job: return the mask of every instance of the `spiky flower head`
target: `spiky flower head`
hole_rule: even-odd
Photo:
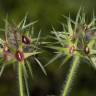
[[[53,38],[55,42],[55,43],[52,44],[48,46],[50,48],[54,50],[56,55],[45,65],[46,67],[53,62],[59,58],[62,57],[63,59],[60,65],[60,69],[62,65],[63,65],[71,58],[72,62],[70,70],[67,78],[66,83],[62,92],[61,96],[67,96],[72,82],[74,76],[78,67],[78,62],[79,64],[80,59],[84,58],[85,60],[90,61],[88,62],[96,68],[96,34],[95,36],[96,32],[96,26],[95,28],[96,23],[96,19],[93,13],[93,17],[92,19],[88,24],[86,21],[86,17],[85,13],[81,11],[81,7],[77,14],[76,19],[75,21],[70,18],[70,16],[68,17],[64,16],[67,20],[67,24],[62,23],[63,27],[63,31],[56,31],[54,27],[53,28],[52,35],[53,33]]]
[[[40,39],[40,35],[41,31],[39,33],[37,37],[34,37],[33,23],[34,25],[37,21],[32,22],[28,24],[26,24],[27,16],[25,16],[25,17],[19,24],[11,23],[7,20],[9,19],[7,18],[3,21],[5,21],[5,29],[3,29],[4,33],[4,38],[0,39],[0,43],[2,46],[0,49],[0,61],[3,63],[1,68],[0,75],[1,76],[3,72],[5,66],[9,65],[10,64],[18,64],[18,75],[20,91],[20,96],[23,96],[24,94],[23,85],[24,87],[23,82],[23,77],[24,79],[25,84],[26,88],[27,94],[29,96],[29,94],[27,80],[30,76],[28,76],[28,74],[31,75],[32,78],[33,76],[32,68],[30,64],[31,64],[29,60],[28,59],[29,57],[31,61],[33,58],[40,67],[46,76],[47,74],[43,66],[39,60],[36,56],[36,55],[41,53],[41,51],[40,47],[37,47],[41,44],[39,40]]]

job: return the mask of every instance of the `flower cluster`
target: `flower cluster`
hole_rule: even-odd
[[[14,64],[18,64],[18,75],[20,91],[20,96],[24,96],[23,87],[23,76],[25,82],[27,94],[29,96],[28,86],[27,81],[29,73],[28,75],[27,73],[29,72],[32,77],[33,74],[32,71],[30,64],[32,62],[29,62],[27,58],[31,58],[30,60],[34,59],[34,61],[36,61],[38,63],[45,75],[47,75],[45,68],[43,66],[39,60],[36,56],[36,55],[41,53],[41,49],[39,45],[45,44],[45,46],[54,50],[56,54],[56,56],[51,59],[45,66],[45,67],[53,62],[57,59],[61,57],[64,57],[63,61],[61,63],[60,67],[66,63],[70,58],[73,58],[73,63],[70,69],[70,71],[68,75],[68,78],[65,85],[64,91],[62,94],[62,96],[67,96],[68,90],[70,86],[72,80],[74,76],[73,76],[77,68],[77,63],[81,60],[79,59],[83,58],[87,60],[95,67],[96,67],[96,26],[96,19],[94,15],[94,13],[91,22],[87,23],[86,22],[85,13],[81,13],[81,9],[80,9],[76,17],[76,20],[72,20],[70,17],[66,17],[67,21],[67,27],[66,24],[62,24],[63,26],[63,31],[61,31],[57,32],[53,26],[52,36],[51,37],[56,40],[52,40],[55,42],[40,42],[40,36],[41,30],[39,33],[37,38],[33,37],[33,30],[30,30],[34,27],[32,25],[37,22],[32,22],[26,25],[26,15],[25,18],[18,24],[11,24],[9,23],[7,18],[6,17],[5,24],[5,29],[2,29],[3,32],[4,30],[4,37],[2,40],[0,37],[0,62],[4,63],[3,64],[1,68],[0,75],[1,76],[3,72],[5,65]]]
[[[53,59],[48,62],[46,66],[52,63],[51,61],[53,61],[57,59],[62,56],[66,56],[65,55],[69,58],[76,56],[82,57],[88,60],[89,62],[95,54],[96,52],[96,42],[95,44],[96,38],[96,26],[95,28],[96,22],[96,17],[95,19],[94,14],[92,20],[87,25],[85,18],[86,20],[85,15],[85,13],[81,13],[79,9],[79,11],[77,15],[76,20],[74,21],[69,17],[71,16],[67,17],[66,16],[67,22],[67,27],[66,24],[62,24],[63,26],[63,30],[61,33],[59,30],[59,32],[54,29],[54,26],[53,29],[52,34],[56,36],[54,37],[53,35],[53,39],[55,38],[56,43],[53,43],[53,46],[52,44],[48,47],[53,49],[57,51],[55,52],[58,53]],[[58,58],[58,54],[62,54],[59,56]],[[66,63],[64,61],[62,62]],[[65,60],[67,59],[63,59]],[[91,61],[90,63],[92,63]]]
[[[46,76],[47,74],[43,66],[39,60],[36,56],[37,55],[41,53],[41,51],[40,47],[37,47],[41,44],[39,40],[40,38],[40,34],[41,30],[39,33],[37,38],[33,36],[34,34],[33,35],[34,31],[33,28],[33,24],[37,22],[35,21],[36,22],[32,22],[28,24],[26,24],[26,19],[27,17],[25,16],[24,20],[23,20],[18,24],[13,24],[15,23],[11,24],[8,20],[8,18],[6,18],[5,23],[5,29],[0,30],[3,31],[4,38],[0,38],[0,62],[2,62],[2,65],[0,65],[1,66],[0,75],[1,76],[5,67],[6,66],[12,64],[17,64],[18,68],[18,76],[20,91],[20,96],[23,96],[24,94],[23,89],[24,91],[23,87],[23,85],[24,87],[23,80],[25,83],[27,94],[29,96],[28,85],[27,83],[28,75],[31,75],[32,78],[33,76],[32,68],[30,64],[32,63],[26,58],[30,58],[30,60],[33,60],[33,58],[40,67]],[[24,81],[23,79],[24,77]]]
[[[91,21],[92,22],[86,23],[85,12],[81,13],[81,8],[78,12],[77,17],[76,15],[76,19],[75,21],[70,18],[70,16],[65,18],[67,19],[67,27],[66,24],[62,24],[63,26],[63,31],[59,32],[54,29],[54,26],[53,28],[53,32],[52,30],[53,37],[51,38],[55,39],[56,42],[52,44],[49,46],[48,47],[54,50],[55,50],[56,55],[44,66],[47,66],[53,62],[57,59],[61,57],[64,57],[62,63],[61,61],[60,67],[60,69],[62,65],[63,65],[71,58],[73,59],[69,73],[67,77],[65,85],[63,90],[61,96],[67,96],[68,93],[74,76],[77,70],[78,64],[80,60],[80,59],[85,58],[83,59],[88,60],[91,65],[96,68],[96,26],[95,28],[96,24],[96,19],[93,13],[93,17]]]

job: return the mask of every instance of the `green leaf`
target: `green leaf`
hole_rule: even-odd
[[[33,22],[32,22],[24,26],[23,26],[22,30],[23,30],[33,25],[38,22],[38,20]]]
[[[51,28],[53,28],[53,32],[57,38],[57,39],[62,46],[64,46],[64,45],[61,39],[56,31],[54,27]]]
[[[71,34],[69,35],[73,35],[74,32],[73,31],[71,23],[70,16],[67,22],[68,22],[68,32]]]
[[[49,48],[59,51],[58,52],[64,53],[65,51],[65,54],[68,50],[68,48],[66,48],[55,46],[51,46],[49,47],[48,45],[48,49]]]
[[[31,53],[24,53],[25,59],[31,56],[42,53],[40,52],[33,52]]]
[[[22,25],[22,28],[25,26],[28,14],[26,14]]]
[[[88,45],[90,49],[92,49],[96,41],[96,40],[91,40]]]
[[[0,70],[0,77],[1,77],[5,68],[5,64],[3,64]]]
[[[76,32],[78,24],[78,22],[80,17],[81,7],[78,12],[76,17],[75,24],[74,32]]]
[[[94,68],[96,68],[96,56],[92,56],[91,58],[90,56],[91,63]]]
[[[93,16],[92,21],[88,24],[88,28],[89,28],[95,25],[96,18],[95,17],[95,13],[93,11]]]
[[[27,59],[26,61],[26,66],[27,66],[32,78],[33,78],[33,72],[29,61]]]
[[[96,50],[92,49],[90,51],[90,55],[96,55]]]
[[[35,48],[37,49],[39,42],[41,34],[41,29],[38,34],[38,38],[37,36],[34,47]]]
[[[45,75],[47,76],[46,70],[45,69],[41,63],[36,57],[35,60],[41,68]]]
[[[28,75],[27,70],[25,65],[25,61],[23,65],[23,70],[26,77],[27,79],[28,77]]]
[[[51,64],[60,57],[63,55],[60,53],[58,54],[56,54],[51,60],[50,59],[48,63],[44,65],[46,67]]]
[[[72,57],[69,55],[67,55],[61,63],[59,67],[59,69],[63,67],[62,66]]]

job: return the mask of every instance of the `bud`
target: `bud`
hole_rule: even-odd
[[[30,39],[27,37],[23,35],[22,36],[22,42],[25,44],[30,44]]]
[[[73,44],[73,46],[69,47],[69,52],[70,54],[74,54],[75,50],[76,52],[76,48]]]
[[[85,46],[84,51],[85,54],[89,54],[90,52],[90,50],[88,46]]]
[[[15,55],[15,56],[18,61],[23,61],[24,59],[24,53],[18,50]]]

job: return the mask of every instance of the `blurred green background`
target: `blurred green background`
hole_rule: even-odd
[[[8,13],[9,18],[15,22],[19,22],[25,15],[27,12],[28,14],[28,20],[31,21],[36,20],[40,20],[34,25],[35,29],[35,32],[39,32],[40,28],[42,31],[43,36],[46,36],[51,33],[49,32],[53,29],[51,27],[52,25],[58,30],[62,30],[62,28],[60,22],[65,22],[64,18],[61,16],[64,15],[68,16],[69,12],[74,20],[76,14],[80,7],[80,6],[84,8],[86,13],[89,18],[92,15],[93,9],[96,13],[96,0],[0,0],[0,25],[2,28],[4,24],[3,20],[6,16]],[[69,72],[69,69],[71,64],[71,60],[65,64],[62,68],[63,69],[58,70],[58,67],[62,59],[61,57],[60,59],[54,62],[54,64],[49,65],[46,69],[48,73],[48,76],[45,76],[40,69],[34,62],[32,66],[34,75],[33,81],[31,78],[29,83],[30,87],[30,96],[59,96],[62,90],[62,88],[65,82],[67,73]],[[89,64],[83,60],[81,60],[80,65],[78,69],[72,86],[71,91],[68,96],[96,96],[96,70]],[[8,66],[10,67],[6,67],[6,68],[3,75],[0,79],[0,96],[19,96],[18,77],[17,71],[12,68],[12,66]],[[52,57],[53,56],[51,51],[49,50],[46,54],[42,54],[44,55],[40,57],[42,63],[45,64],[44,60],[45,61],[47,61],[51,59]]]

